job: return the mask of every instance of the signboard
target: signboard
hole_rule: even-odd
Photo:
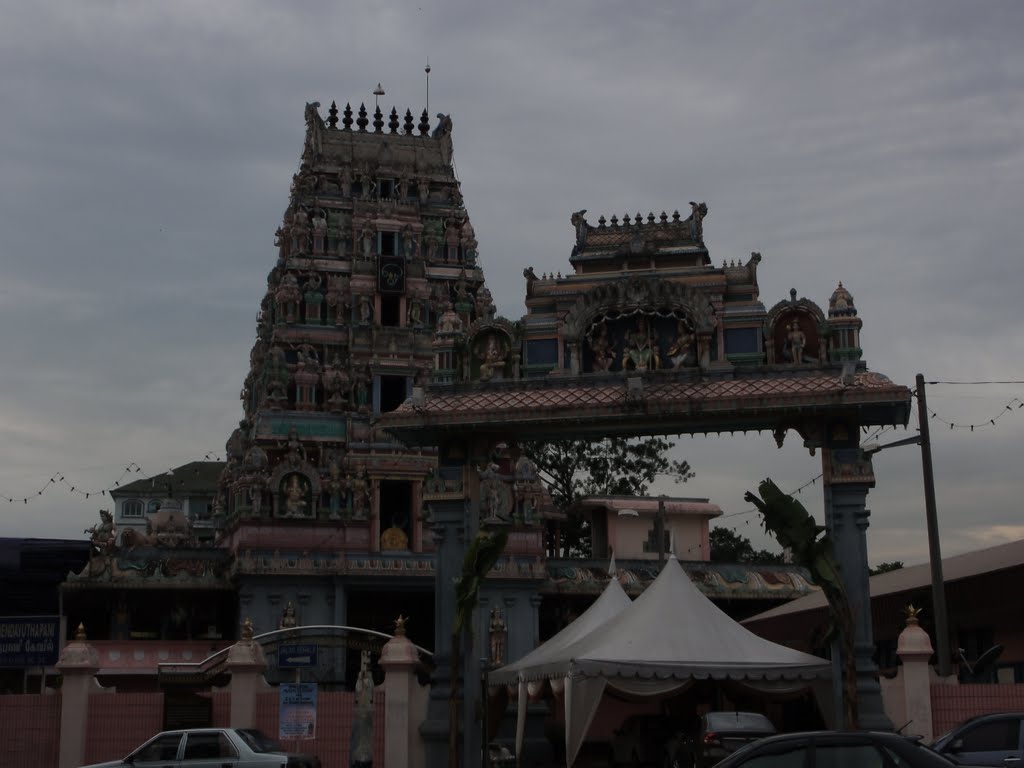
[[[299,668],[316,666],[318,662],[318,646],[314,644],[280,644],[278,651],[278,667],[283,669],[288,668]]]
[[[56,616],[24,616],[20,617],[0,617],[0,668],[7,667],[17,668],[51,666],[57,663],[60,646],[60,619]]]
[[[292,683],[290,684],[281,684],[279,688],[279,740],[293,740],[314,739],[317,710],[317,683]]]
[[[378,291],[383,294],[403,294],[405,290],[405,261],[403,257],[381,256],[378,263]]]

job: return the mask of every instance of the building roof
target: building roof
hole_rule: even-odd
[[[169,473],[155,475],[151,477],[139,479],[111,491],[111,496],[139,495],[148,496],[167,496],[168,482],[173,497],[184,496],[199,493],[215,493],[219,477],[226,463],[221,461],[194,461],[172,469]]]
[[[667,515],[689,515],[707,517],[716,517],[722,514],[721,508],[716,504],[711,503],[705,498],[663,497],[647,497],[604,495],[595,495],[578,498],[569,508],[569,512],[592,512],[596,510],[626,511],[633,510],[644,516],[652,515],[656,513],[662,500]]]
[[[1024,539],[942,559],[943,581],[948,583],[1024,565]],[[874,598],[922,588],[931,585],[931,571],[929,562],[871,576],[869,580],[870,597]],[[743,623],[754,623],[762,620],[801,613],[823,608],[827,605],[826,597],[818,588],[815,592],[747,619]]]

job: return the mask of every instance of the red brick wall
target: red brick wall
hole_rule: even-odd
[[[96,693],[89,696],[85,758],[86,763],[100,762],[122,758],[145,741],[162,730],[164,698],[162,693]]]
[[[968,718],[983,714],[1006,711],[1024,711],[1024,684],[980,684],[938,685],[932,684],[931,689],[931,698],[933,718],[933,731],[936,738]]]
[[[60,697],[52,694],[30,694],[26,695],[0,695],[0,765],[9,766],[35,766],[39,768],[57,768],[59,755]]]
[[[164,698],[162,693],[96,693],[90,696],[84,763],[91,763],[119,759],[162,730]],[[0,695],[0,767],[57,768],[59,757],[60,695]],[[325,768],[347,768],[355,695],[350,692],[319,692],[316,739],[308,741],[287,741],[283,744],[289,750],[317,754]],[[274,690],[257,695],[256,726],[275,739],[278,732],[278,692]],[[375,696],[374,765],[383,765],[385,752],[384,723],[384,692],[377,689]],[[212,694],[212,726],[228,727],[230,714],[229,693],[219,691]]]

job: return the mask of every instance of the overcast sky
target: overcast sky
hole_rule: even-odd
[[[502,315],[516,320],[524,313],[522,269],[565,273],[574,239],[569,213],[586,207],[589,217],[687,210],[690,199],[708,202],[705,238],[715,264],[761,252],[761,298],[768,308],[795,290],[823,307],[840,279],[856,298],[867,365],[912,388],[917,371],[932,381],[1024,381],[1024,336],[1020,335],[1022,206],[1024,202],[1024,4],[1017,2],[727,2],[310,2],[3,2],[0,8],[0,419],[0,536],[78,537],[109,502],[94,492],[222,451],[243,410],[238,399],[290,183],[302,152],[305,102],[371,104],[378,81],[386,91],[381,106],[419,114],[426,105],[425,62],[430,62],[429,110],[453,116],[456,164],[490,289]],[[930,385],[939,517],[946,556],[1024,536],[1020,506],[1023,385]],[[729,515],[720,521],[767,547],[742,494],[768,475],[791,491],[821,473],[794,434],[782,450],[765,434],[680,441],[697,477],[681,488],[666,483],[656,491],[709,497]],[[875,456],[878,486],[870,495],[869,561],[927,559],[919,449],[905,446]],[[820,517],[820,481],[798,496]],[[882,442],[912,435],[911,430],[888,431]]]

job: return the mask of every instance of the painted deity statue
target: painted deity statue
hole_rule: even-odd
[[[679,319],[677,326],[677,337],[667,350],[667,355],[673,370],[694,364],[695,360],[693,352],[694,342],[694,337],[688,328],[685,320]]]
[[[649,328],[647,318],[640,316],[636,329],[629,334],[626,356],[629,366],[632,370],[643,371],[658,368],[658,361],[653,337]]]
[[[616,352],[609,341],[607,326],[602,323],[599,330],[596,335],[590,339],[590,344],[593,356],[593,360],[592,367],[595,372],[607,372],[614,363],[616,356]]]
[[[285,491],[285,513],[287,517],[300,517],[306,514],[307,503],[305,499],[305,489],[303,485],[300,481],[298,475],[293,474]]]

